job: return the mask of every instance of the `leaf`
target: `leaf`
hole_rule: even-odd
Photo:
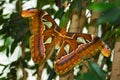
[[[116,37],[120,36],[120,29],[119,26],[116,30],[115,28],[115,33]]]
[[[2,18],[5,16],[1,14],[3,14],[3,9],[0,9],[0,25],[4,24],[6,20],[7,19]]]
[[[114,2],[117,7],[120,7],[120,0],[115,0]]]
[[[61,0],[62,4],[63,3],[67,1],[70,2],[72,0]]]
[[[3,64],[0,64],[0,66],[4,66],[4,68],[0,71],[3,73],[0,73],[0,76],[3,75],[4,71],[8,66]]]
[[[67,11],[62,17],[60,21],[60,25],[59,23],[60,27],[61,28],[65,28],[67,25],[69,18],[69,11]]]
[[[111,30],[113,31],[110,30],[107,30],[107,31],[103,37],[103,40],[106,41],[111,38],[111,37],[115,35],[115,31]]]
[[[92,3],[91,5],[90,3],[89,9],[96,11],[106,11],[112,9],[110,8],[114,8],[114,4],[110,3]]]
[[[6,52],[6,56],[9,57],[9,47],[7,47]]]
[[[10,4],[11,3],[15,0],[9,0]]]
[[[51,79],[55,78],[56,74],[53,68],[50,72],[50,74],[48,78],[48,80],[53,80]]]
[[[0,2],[0,6],[4,5],[5,1],[3,0]]]
[[[88,67],[90,71],[91,72],[95,74],[96,74],[97,77],[101,80],[105,80],[105,75],[98,65],[96,63],[92,62],[88,62]]]
[[[4,45],[2,46],[0,46],[0,52],[4,51],[6,48]]]
[[[80,78],[82,79],[80,80],[101,80],[99,79],[95,76],[96,75],[90,72],[88,72],[83,74],[82,74]]]
[[[105,75],[98,65],[97,64],[92,62],[88,62],[88,65],[89,71],[81,75],[80,78],[82,80],[105,80]]]
[[[98,24],[102,24],[108,22],[111,24],[113,24],[118,20],[120,20],[120,9],[118,8],[114,8],[110,10],[105,12],[101,15],[97,21]]]
[[[8,78],[4,77],[2,78],[0,78],[0,80],[8,80]]]
[[[76,9],[78,13],[79,13],[82,8],[82,1],[80,0],[74,0],[72,4],[71,2],[71,7],[74,9]],[[84,1],[85,0],[83,0],[83,1]]]
[[[1,31],[0,29],[0,34],[3,34],[7,32],[10,27],[7,26],[9,26],[9,22],[7,20],[2,27]]]
[[[9,37],[5,40],[5,44],[3,44],[7,47],[12,43],[12,39],[13,38]]]
[[[60,19],[64,13],[64,8],[60,8],[56,13],[54,16],[55,19],[58,18]]]
[[[5,38],[4,45],[0,46],[0,52],[6,49],[8,49],[8,48],[12,42],[11,38],[9,36],[6,40]]]
[[[15,41],[11,44],[11,49],[10,51],[12,54],[17,46],[17,42]]]

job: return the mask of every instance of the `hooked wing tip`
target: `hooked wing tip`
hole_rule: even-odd
[[[106,44],[102,49],[101,51],[102,53],[105,57],[109,57],[111,52],[110,53],[110,49]]]

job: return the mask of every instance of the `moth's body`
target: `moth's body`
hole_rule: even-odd
[[[58,56],[57,56],[55,61],[54,64],[54,68],[57,73],[62,74],[66,73],[67,72],[77,65],[81,63],[81,61],[92,57],[97,54],[98,51],[101,51],[104,56],[109,57],[110,53],[110,51],[106,46],[104,42],[98,37],[93,35],[87,34],[83,34],[67,33],[65,29],[61,29],[57,26],[55,22],[52,18],[48,16],[46,12],[41,10],[35,9],[28,9],[30,10],[26,10],[22,11],[22,16],[25,17],[29,17],[31,23],[30,30],[32,34],[32,35],[30,39],[30,47],[32,55],[32,57],[35,63],[39,63],[44,62],[46,57],[48,58],[51,56],[47,57],[49,55],[45,55],[46,52],[47,54],[50,49],[47,48],[51,48],[51,44],[52,46],[54,42],[55,47],[61,46],[59,53],[58,51]],[[45,28],[45,24],[44,26],[42,19],[44,18],[52,23],[52,27],[50,28]],[[79,42],[77,42],[77,37],[83,37],[85,39],[89,40],[89,43],[83,44],[82,44]],[[70,48],[69,50],[69,54],[66,54],[64,48],[66,44],[69,44]],[[52,42],[49,44],[44,44],[44,42],[50,37],[52,37]]]

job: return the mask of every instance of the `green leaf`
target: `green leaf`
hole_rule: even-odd
[[[11,3],[15,0],[9,0],[10,4]]]
[[[6,56],[9,57],[9,47],[7,47],[6,50]]]
[[[61,0],[62,4],[63,3],[66,1],[70,2],[72,0]]]
[[[2,46],[0,46],[0,52],[4,51],[6,48],[4,45]]]
[[[11,49],[10,51],[12,54],[17,46],[17,42],[15,41],[11,44]]]
[[[79,77],[81,80],[105,80],[105,75],[98,65],[96,63],[92,62],[88,62],[88,67],[89,71],[83,74]]]
[[[120,0],[115,0],[114,2],[117,7],[120,7]]]
[[[5,34],[8,30],[9,29],[11,28],[7,26],[9,26],[9,22],[7,20],[2,27],[1,31],[0,29],[0,34]]]
[[[105,80],[105,75],[98,65],[96,63],[92,62],[88,62],[88,67],[90,71],[90,72],[94,73],[97,78],[101,80]]]
[[[99,77],[98,79],[96,75],[95,77],[95,74],[91,72],[87,72],[87,73],[82,74],[80,78],[82,80],[100,80]]]
[[[74,0],[72,4],[71,2],[72,7],[78,11],[78,14],[82,8],[82,1],[80,0]],[[82,0],[84,1],[86,0]]]
[[[120,29],[119,26],[116,30],[115,28],[115,33],[116,37],[120,36]]]
[[[4,45],[0,46],[0,52],[8,48],[12,42],[11,38],[9,36],[6,40],[5,38]]]
[[[12,43],[12,39],[13,38],[9,37],[5,40],[5,44],[3,44],[7,47]]]
[[[0,64],[0,66],[4,66],[4,68],[0,71],[3,73],[0,73],[0,76],[4,74],[4,70],[9,66],[2,64]],[[3,80],[4,80],[4,79],[3,78]]]
[[[54,16],[55,19],[58,18],[60,19],[64,13],[64,8],[60,8],[56,13]]]
[[[60,21],[60,28],[65,28],[67,25],[69,18],[69,11],[67,11],[62,17]]]
[[[103,37],[103,40],[106,41],[111,38],[111,37],[115,35],[115,31],[111,30],[113,31],[110,30],[107,30],[107,31]]]
[[[113,24],[117,21],[120,20],[120,9],[118,8],[114,8],[110,10],[105,12],[101,15],[97,21],[98,24],[102,24],[108,22],[111,24]]]
[[[0,5],[0,6],[4,5],[5,1],[6,0],[1,0]]]
[[[112,8],[114,8],[114,4],[110,3],[91,3],[89,7],[89,9],[96,11],[106,11]]]
[[[8,80],[8,78],[4,77],[2,78],[0,78],[0,80]]]

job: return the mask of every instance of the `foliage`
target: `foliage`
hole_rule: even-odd
[[[9,63],[10,64],[0,63],[0,66],[3,67],[0,74],[0,80],[6,80],[11,79],[16,80],[17,78],[17,72],[21,66],[21,62],[23,65],[23,67],[28,69],[35,70],[33,74],[34,76],[37,72],[36,70],[38,67],[38,65],[29,65],[28,63],[31,59],[31,57],[29,49],[29,38],[31,34],[29,30],[29,26],[28,19],[23,19],[20,14],[21,12],[22,4],[21,0],[8,0],[9,2],[7,3],[11,4],[16,3],[14,4],[15,8],[12,12],[7,14],[3,14],[4,10],[5,10],[4,6],[7,2],[5,0],[1,0],[0,3],[1,8],[0,9],[0,39],[4,41],[5,42],[1,45],[0,46],[0,51],[2,55],[3,51],[5,51],[4,55],[5,54],[9,59],[11,57],[18,46],[19,46],[22,51],[20,52],[25,53],[24,57],[22,54],[17,58],[18,59]],[[88,2],[86,10],[87,9],[89,9],[91,11],[97,11],[101,12],[101,14],[96,23],[98,25],[102,25],[102,39],[107,43],[109,43],[111,50],[114,49],[114,44],[115,40],[119,35],[120,37],[120,27],[119,29],[120,23],[120,0],[115,0],[115,1],[111,3],[109,2],[110,1],[106,2],[105,1],[100,3],[93,2],[89,0],[84,0]],[[57,5],[56,0],[37,0],[37,4],[35,8],[43,9],[49,13],[50,15],[54,15],[54,19],[58,19],[60,22],[59,26],[61,27],[59,28],[66,28],[67,25],[71,18],[71,16],[74,12],[76,9],[79,14],[82,8],[83,10],[82,0],[73,0],[75,1],[69,0],[59,0],[62,2],[58,4],[62,6],[63,7],[55,6],[58,8],[56,9],[55,10],[54,6]],[[76,78],[76,79],[80,80],[105,80],[105,74],[97,64],[96,66],[96,63],[89,62],[88,65],[88,69],[90,70],[86,73],[77,75]],[[47,74],[48,73],[49,75],[50,73],[49,80],[55,77],[56,74],[55,73],[53,69],[51,69],[49,65],[45,67],[48,68]],[[111,66],[110,62],[111,63],[110,59],[108,59],[107,58],[106,63],[110,69],[105,73],[110,72]],[[65,3],[66,1],[68,5],[69,3],[69,7],[70,8],[66,9]],[[7,70],[9,69],[6,76],[3,76],[3,73],[4,75],[6,68]],[[47,8],[43,8],[47,5],[49,5],[49,7]],[[30,0],[23,0],[27,2]],[[24,51],[25,49],[25,52],[21,52]],[[20,78],[21,80],[23,79],[21,78]],[[112,40],[111,38],[112,36]]]
[[[77,80],[80,80],[78,79],[83,80],[105,80],[105,74],[96,63],[92,62],[88,62],[88,67],[89,71],[77,77]],[[93,75],[94,75],[94,76],[93,77]],[[91,78],[91,76],[92,76],[92,77]]]

